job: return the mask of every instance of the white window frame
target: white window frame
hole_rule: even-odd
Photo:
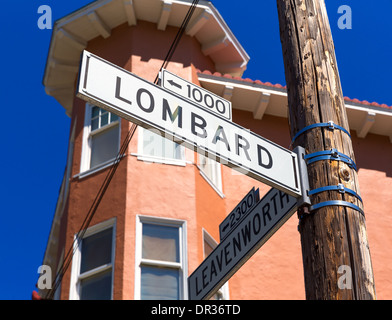
[[[198,159],[197,166],[201,175],[211,186],[218,194],[221,198],[225,197],[222,190],[223,186],[222,181],[222,171],[221,164],[218,162],[206,156],[199,154],[198,155]],[[209,165],[213,166],[212,175],[211,179],[206,173],[205,173],[203,168],[200,163],[201,163],[202,157],[204,157],[207,163],[207,165]]]
[[[207,242],[210,247],[214,249],[216,248],[218,244],[212,236],[203,228],[203,249],[204,259],[206,258],[205,251],[205,242]],[[222,296],[222,299],[220,300],[228,300],[230,299],[229,294],[229,285],[227,280],[219,289],[216,293]]]
[[[141,300],[141,266],[167,267],[179,270],[180,277],[179,290],[180,290],[179,294],[180,300],[188,300],[187,278],[188,274],[187,249],[186,220],[180,220],[167,218],[137,215],[136,218],[135,265],[135,275],[134,300]],[[180,257],[179,262],[175,262],[161,261],[142,258],[142,231],[143,223],[154,224],[161,226],[176,227],[179,231],[179,251]]]
[[[77,234],[74,235],[74,253],[72,261],[72,265],[70,287],[69,300],[80,300],[80,284],[81,280],[82,280],[99,273],[107,270],[111,268],[112,278],[111,295],[111,299],[113,299],[114,272],[115,252],[116,224],[116,218],[112,218],[108,220],[93,226],[87,229],[85,233],[83,239],[94,234],[98,233],[107,229],[112,228],[112,250],[111,263],[109,263],[86,272],[81,275],[80,272],[81,261],[82,251],[82,239],[77,242]]]
[[[90,174],[94,173],[107,167],[113,164],[116,158],[117,154],[114,158],[104,162],[94,167],[90,168],[92,141],[91,137],[98,134],[115,126],[118,126],[119,133],[118,136],[118,151],[120,150],[121,136],[121,119],[120,117],[115,121],[95,130],[92,133],[91,126],[91,117],[93,105],[87,102],[85,108],[84,127],[83,132],[82,155],[81,159],[80,172],[77,176],[80,178],[82,178]]]
[[[185,147],[181,145],[180,146],[180,150],[181,158],[179,159],[163,157],[159,157],[148,155],[145,154],[144,151],[143,136],[146,129],[139,127],[138,130],[138,153],[134,153],[131,155],[137,156],[137,160],[148,162],[165,164],[182,166],[186,166],[187,163],[185,159]],[[153,129],[149,131],[155,131],[156,134],[160,135],[162,135]]]

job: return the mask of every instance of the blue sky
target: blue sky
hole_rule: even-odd
[[[42,82],[52,30],[40,30],[36,24],[40,16],[37,11],[42,4],[51,6],[54,21],[91,2],[90,0],[22,0],[3,2],[0,17],[3,44],[0,51],[2,70],[0,91],[1,95],[3,155],[1,159],[2,177],[0,185],[0,225],[1,243],[0,272],[3,276],[0,286],[0,300],[30,299],[38,277],[37,269],[41,265],[50,229],[62,177],[65,170],[70,120],[56,100],[46,94]],[[380,0],[371,3],[364,0],[326,0],[330,23],[335,44],[337,59],[344,95],[353,98],[392,105],[391,83],[392,65],[392,20],[389,15],[392,10],[392,1]],[[215,0],[213,3],[251,58],[243,77],[285,85],[284,69],[279,34],[276,0],[260,1]],[[352,8],[352,30],[338,28],[339,17],[338,8],[346,4]]]

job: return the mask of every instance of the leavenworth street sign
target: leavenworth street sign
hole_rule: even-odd
[[[188,278],[188,283],[189,299],[194,300],[209,299],[243,264],[275,233],[292,215],[297,209],[297,199],[279,190],[272,188],[257,204],[235,227],[226,237],[208,256]]]
[[[81,64],[77,96],[137,124],[161,134],[199,153],[204,154],[257,180],[280,190],[298,199],[302,193],[297,154],[278,145],[228,120],[207,108],[171,92],[166,89],[145,80],[91,53],[84,51]],[[208,97],[207,103],[211,103]]]

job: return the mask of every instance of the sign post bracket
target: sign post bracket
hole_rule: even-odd
[[[310,188],[309,185],[309,180],[306,160],[305,159],[306,152],[305,150],[302,146],[298,146],[292,151],[297,154],[298,163],[299,171],[299,176],[301,188],[301,195],[298,199],[297,202],[298,208],[304,206],[310,206],[311,204],[309,193]]]

